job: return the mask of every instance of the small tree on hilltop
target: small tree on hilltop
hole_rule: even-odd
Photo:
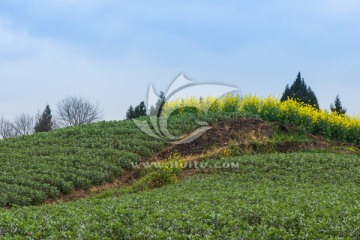
[[[144,101],[143,101],[138,105],[136,106],[134,110],[135,115],[136,119],[138,117],[144,116],[147,116],[147,112],[146,107]]]
[[[310,87],[307,86],[304,80],[305,79],[301,77],[301,73],[299,72],[296,79],[291,86],[287,85],[283,94],[281,101],[285,101],[290,98],[296,101],[305,103],[315,107],[315,108],[319,109],[319,106],[317,98],[315,94]]]
[[[132,104],[127,111],[126,115],[126,119],[133,119],[135,114],[134,111],[133,106],[132,108]]]
[[[339,96],[336,96],[336,98],[334,104],[331,104],[330,108],[332,112],[335,112],[342,115],[345,115],[347,111],[345,108],[344,109],[340,100]]]
[[[102,111],[98,104],[94,104],[85,99],[78,97],[69,96],[58,103],[57,108],[57,119],[58,119],[57,123],[62,126],[75,126],[83,124],[88,124],[96,121],[102,119]]]
[[[35,125],[35,132],[47,132],[51,130],[52,130],[53,126],[52,117],[51,111],[49,105],[47,105],[41,116],[40,116]]]
[[[141,103],[134,108],[131,105],[129,108],[126,114],[126,118],[129,119],[137,118],[143,116],[147,116],[147,112],[146,107],[144,101],[141,102]]]

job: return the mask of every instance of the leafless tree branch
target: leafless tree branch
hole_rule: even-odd
[[[16,134],[14,126],[11,122],[7,120],[2,117],[0,119],[0,137],[3,138],[3,139],[16,137]]]
[[[57,108],[57,123],[62,126],[74,126],[78,125],[91,123],[101,119],[102,117],[102,111],[99,107],[99,105],[90,103],[88,100],[78,97],[69,96],[58,103]]]
[[[34,117],[24,113],[21,114],[15,118],[13,125],[17,136],[24,135],[28,135],[33,133],[34,131]]]

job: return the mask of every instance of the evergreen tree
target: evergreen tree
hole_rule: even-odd
[[[126,114],[126,118],[129,119],[137,118],[143,116],[147,116],[147,112],[146,107],[144,101],[141,102],[141,103],[134,108],[131,105],[129,108]]]
[[[35,125],[35,132],[47,132],[51,130],[52,130],[53,126],[52,117],[51,111],[49,105],[47,105],[41,116],[40,116]]]
[[[133,119],[135,115],[134,110],[132,106],[133,105],[131,105],[128,110],[126,114],[126,118],[129,119]]]
[[[159,97],[158,102],[157,100],[156,106],[151,106],[150,110],[150,114],[148,115],[152,116],[155,116],[160,117],[162,112],[163,107],[165,103],[166,98],[165,93],[161,91]]]
[[[342,104],[338,95],[337,94],[334,104],[331,104],[330,108],[332,112],[335,112],[342,115],[345,114],[346,114],[347,110],[344,108],[343,108]]]
[[[296,79],[293,84],[289,87],[289,85],[286,86],[285,90],[281,99],[281,101],[285,101],[289,98],[299,102],[302,102],[313,106],[319,110],[319,106],[317,98],[315,94],[310,87],[307,86],[304,80],[305,79],[301,77],[301,73],[299,72]]]
[[[144,102],[143,100],[140,104],[135,107],[134,112],[134,117],[137,118],[143,116],[147,116],[147,112],[146,107]]]

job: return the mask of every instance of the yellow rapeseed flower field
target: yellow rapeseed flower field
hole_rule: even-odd
[[[264,98],[256,96],[246,96],[242,97],[232,95],[228,95],[218,99],[214,97],[198,98],[193,97],[186,99],[178,99],[165,103],[163,114],[191,112],[203,113],[212,112],[234,112],[251,113],[256,115],[260,118],[268,121],[281,122],[281,123],[304,127],[310,132],[314,134],[319,134],[332,139],[360,144],[360,118],[356,116],[349,116],[341,115],[324,110],[318,110],[312,106],[289,99],[286,101],[282,102],[277,98],[271,96]]]

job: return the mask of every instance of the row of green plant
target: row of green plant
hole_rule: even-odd
[[[359,156],[322,153],[293,153],[285,154],[258,155],[206,160],[208,163],[225,162],[237,163],[234,168],[198,170],[208,173],[156,189],[102,199],[90,198],[63,204],[47,206],[14,208],[10,210],[0,210],[0,236],[7,238],[58,239],[220,239],[360,239],[360,230],[359,226],[360,212],[358,205],[360,198]]]
[[[138,162],[141,157],[147,157],[152,155],[163,147],[164,143],[156,141],[140,131],[132,121],[111,121],[54,130],[50,132],[8,139],[0,141],[0,206],[27,205],[40,204],[48,198],[54,198],[61,194],[68,194],[77,189],[88,189],[92,186],[106,183],[121,175],[123,168],[131,168],[133,164]]]
[[[121,175],[121,168],[130,168],[142,157],[151,156],[163,147],[164,143],[151,138],[139,130],[132,121],[110,121],[70,128],[59,129],[48,133],[43,133],[30,136],[23,136],[13,139],[8,139],[0,142],[0,189],[2,193],[0,197],[0,206],[23,205],[39,204],[47,198],[57,197],[60,193],[69,194],[75,189],[87,189],[94,185],[98,185],[108,182]],[[224,104],[220,111],[211,111],[206,114],[200,113],[181,113],[181,118],[176,115],[169,118],[169,128],[171,133],[175,135],[181,135],[192,131],[198,127],[197,121],[207,122],[211,124],[221,120],[265,116],[258,111],[256,104],[251,105],[257,98],[244,99],[240,102],[246,110],[223,112],[222,111],[232,105],[227,103],[239,104],[239,98],[229,96],[218,103]],[[231,151],[236,153],[238,146]],[[261,106],[266,105],[264,100]],[[268,120],[277,120],[268,118]]]
[[[92,186],[110,182],[116,177],[120,176],[123,168],[131,169],[134,163],[138,163],[141,157],[145,158],[152,156],[163,147],[165,143],[152,138],[143,133],[132,121],[111,121],[53,130],[54,131],[9,139],[0,141],[0,192],[0,206],[25,205],[41,204],[46,198],[54,198],[61,194],[68,194],[77,189],[87,189]],[[216,113],[207,115],[201,115],[188,114],[181,117],[170,117],[169,122],[169,129],[175,136],[190,132],[198,127],[196,120],[206,121],[210,124],[222,119],[250,117],[248,114],[231,113],[225,114]]]

